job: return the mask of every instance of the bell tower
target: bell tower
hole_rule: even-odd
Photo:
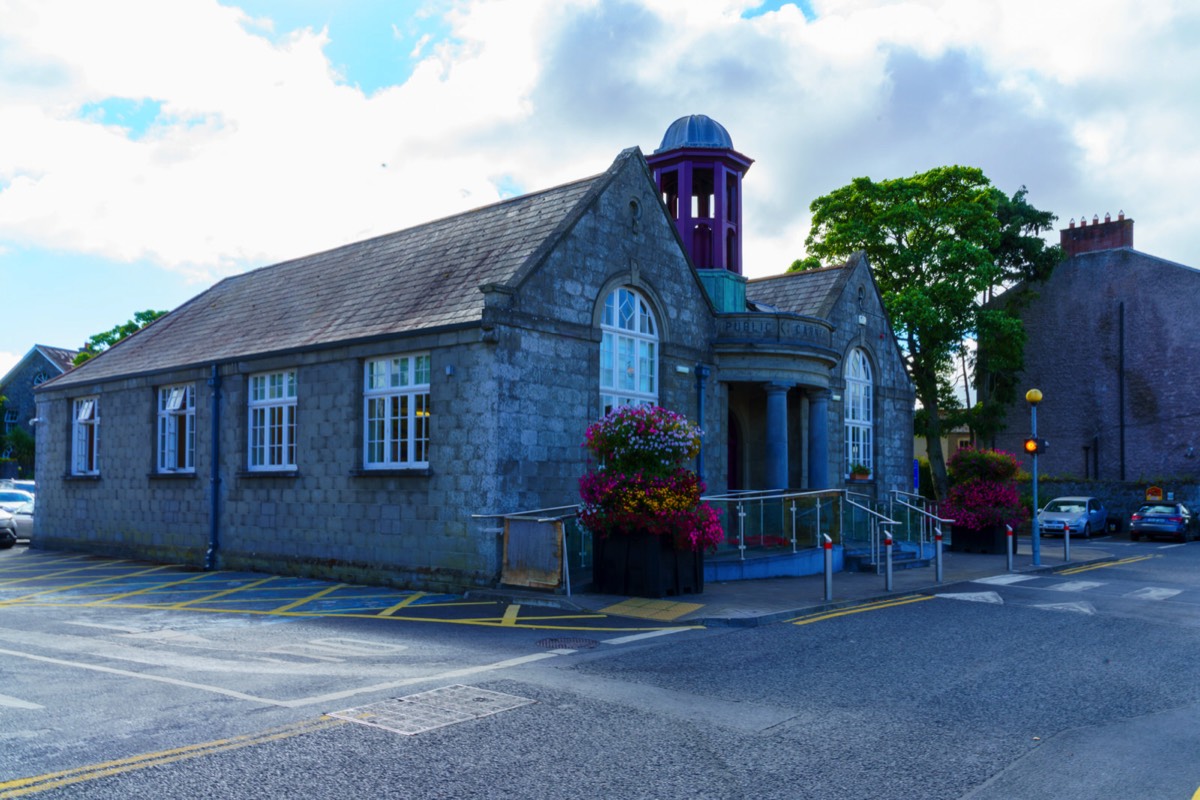
[[[753,161],[735,150],[730,136],[723,126],[705,115],[692,115],[678,118],[667,130],[658,149],[646,159],[652,171],[655,182],[695,267],[699,270],[721,270],[742,276],[742,179]]]

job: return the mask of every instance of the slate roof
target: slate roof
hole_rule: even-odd
[[[635,147],[623,152],[605,173],[411,228],[230,277],[52,383],[58,387],[268,354],[480,321],[485,300],[480,285],[517,282],[573,224],[626,160],[639,154]]]
[[[73,369],[73,360],[80,351],[76,349],[59,348],[41,345],[35,345],[35,349],[39,351],[53,366],[61,372],[66,372]]]
[[[830,319],[835,304],[860,256],[856,254],[844,264],[816,269],[787,273],[748,281],[746,287],[747,301],[755,306],[769,306],[776,310],[825,319]]]

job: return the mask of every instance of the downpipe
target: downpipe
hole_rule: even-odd
[[[205,571],[215,570],[220,538],[219,511],[220,483],[220,423],[221,401],[221,379],[217,365],[213,363],[208,385],[212,388],[212,435],[210,489],[210,530],[208,548],[205,555],[204,564]]]

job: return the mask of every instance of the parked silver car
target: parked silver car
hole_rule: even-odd
[[[10,511],[21,505],[34,499],[34,495],[28,492],[17,489],[10,489],[0,488],[0,508]]]
[[[35,501],[31,500],[17,507],[11,512],[15,523],[15,531],[17,539],[32,540],[33,530],[33,518],[35,505]]]
[[[1042,535],[1065,535],[1065,528],[1069,530],[1071,535],[1090,538],[1093,533],[1104,531],[1107,519],[1107,513],[1102,502],[1097,497],[1069,496],[1053,499],[1045,505],[1039,515],[1039,527]]]
[[[10,548],[17,542],[17,529],[14,515],[0,507],[0,549]]]

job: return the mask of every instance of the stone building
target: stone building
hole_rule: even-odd
[[[673,124],[653,155],[628,148],[601,174],[423,225],[230,277],[39,391],[37,540],[42,546],[435,589],[494,585],[499,571],[497,536],[473,516],[575,503],[587,459],[581,444],[586,426],[616,405],[651,401],[686,414],[707,431],[700,465],[710,489],[841,487],[851,461],[873,467],[871,491],[910,486],[913,393],[867,263],[858,257],[838,267],[751,281],[742,276],[741,183],[752,161],[736,151],[725,129],[706,117],[686,117]]]
[[[6,436],[19,428],[33,436],[36,411],[34,389],[41,384],[72,369],[74,356],[80,351],[35,344],[21,360],[0,379],[0,398],[4,398],[3,407],[3,432]],[[33,470],[34,464],[0,463],[0,478],[18,477],[18,466],[21,477],[29,477]],[[0,459],[13,457],[12,447],[8,447],[0,455]]]
[[[1039,286],[1022,315],[1027,334],[1024,372],[1019,382],[1021,396],[1032,387],[1044,393],[1037,410],[1038,435],[1049,443],[1047,451],[1039,457],[1039,470],[1043,475],[1143,482],[1200,475],[1197,411],[1200,407],[1200,385],[1189,369],[1200,357],[1200,319],[1196,315],[1195,300],[1200,294],[1200,270],[1133,250],[1134,221],[1121,215],[1071,225],[1059,233],[1066,257],[1045,284]],[[1031,427],[1030,407],[1021,399],[1008,408],[1005,431],[996,439],[999,447],[1020,454]]]

